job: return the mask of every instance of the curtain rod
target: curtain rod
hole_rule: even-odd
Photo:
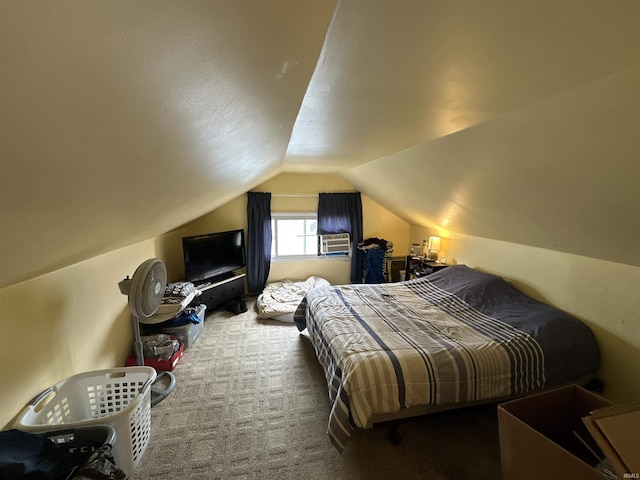
[[[318,197],[318,194],[272,194],[272,197]]]
[[[284,194],[272,193],[272,197],[317,197],[320,195],[318,194],[305,194],[301,193],[297,194],[294,193],[290,194]],[[322,192],[325,193],[360,193],[356,191],[351,191],[349,192]]]

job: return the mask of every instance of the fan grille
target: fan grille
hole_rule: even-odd
[[[131,288],[129,294],[129,306],[133,315],[139,318],[147,318],[154,314],[161,302],[164,295],[167,279],[167,274],[165,265],[160,259],[154,258],[144,262],[136,269],[131,282]]]

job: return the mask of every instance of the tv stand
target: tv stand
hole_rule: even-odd
[[[196,286],[202,293],[197,299],[198,302],[206,305],[208,311],[221,307],[233,300],[241,299],[244,293],[244,277],[247,275],[243,273],[241,274],[224,275],[212,278]]]

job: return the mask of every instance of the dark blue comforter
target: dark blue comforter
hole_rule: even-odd
[[[474,308],[488,316],[506,323],[523,332],[527,333],[537,340],[543,350],[545,358],[546,386],[560,385],[581,379],[596,372],[600,365],[599,349],[593,333],[586,324],[559,309],[536,300],[524,294],[500,277],[473,269],[463,265],[454,265],[436,272],[426,277],[429,282],[459,298]]]

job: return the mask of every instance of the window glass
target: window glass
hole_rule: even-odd
[[[317,220],[317,213],[272,213],[272,258],[298,256],[318,256]]]

